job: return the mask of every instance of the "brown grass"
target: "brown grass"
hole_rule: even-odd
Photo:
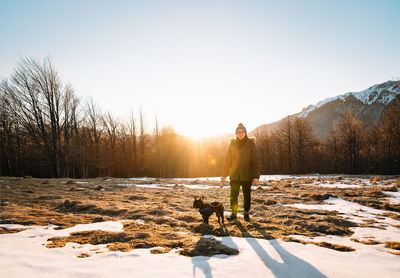
[[[398,190],[398,186],[396,185],[392,185],[394,186],[386,187],[385,186],[384,191],[397,192]]]
[[[391,211],[400,212],[400,205],[398,204],[391,204],[390,202],[386,202],[381,205],[381,207],[382,209]]]
[[[363,244],[368,245],[374,245],[381,244],[383,243],[374,240],[370,240],[364,241],[352,238],[351,239],[352,241]]]
[[[185,250],[181,252],[182,255],[189,256],[212,256],[217,254],[236,255],[240,252],[239,251],[235,249],[225,246],[219,243],[212,239],[202,238],[195,244],[195,246],[189,250]]]
[[[25,230],[27,229],[8,229],[0,227],[0,234],[15,233],[17,233]]]
[[[385,246],[388,248],[398,250],[400,250],[400,242],[391,241],[389,242],[385,242]]]
[[[346,252],[350,252],[355,251],[355,249],[351,247],[335,244],[330,243],[326,242],[321,242],[307,241],[298,239],[291,237],[288,237],[284,238],[285,241],[294,242],[305,244],[313,244],[318,246],[327,248],[332,249],[337,251]]]
[[[384,203],[380,198],[365,195],[362,188],[343,189],[321,188],[305,185],[313,181],[312,179],[275,181],[265,182],[273,188],[266,190],[253,190],[252,195],[251,224],[240,218],[233,222],[226,221],[226,225],[223,229],[218,225],[216,215],[210,216],[210,225],[203,224],[201,216],[197,210],[192,208],[194,197],[204,195],[206,202],[222,201],[225,209],[229,211],[229,190],[219,190],[216,182],[195,181],[216,187],[208,190],[195,190],[182,187],[177,187],[171,190],[142,188],[131,186],[119,186],[118,184],[134,183],[125,179],[114,178],[106,182],[101,178],[82,180],[89,182],[78,186],[85,189],[79,191],[75,180],[65,179],[38,179],[32,178],[24,179],[3,177],[4,182],[0,184],[2,195],[0,215],[0,223],[10,223],[28,225],[57,225],[59,230],[79,224],[114,220],[144,220],[144,225],[129,221],[124,224],[124,232],[114,233],[98,231],[74,233],[64,238],[52,238],[47,247],[62,247],[68,242],[106,244],[109,250],[127,251],[138,248],[162,247],[151,251],[155,253],[164,253],[179,247],[182,254],[208,254],[203,247],[210,243],[213,253],[223,248],[214,243],[200,241],[202,235],[252,237],[266,239],[283,238],[289,235],[302,235],[306,236],[333,235],[350,236],[352,232],[349,227],[363,226],[344,219],[337,212],[298,209],[290,207],[277,205],[277,203],[288,204],[292,203],[319,204],[331,196],[336,196],[350,201],[381,208]],[[1,229],[0,233],[17,232],[19,230],[9,230]],[[156,183],[174,183],[170,180],[161,180]],[[240,211],[243,201],[241,193],[239,199]],[[388,217],[396,218],[398,214],[392,213]],[[379,224],[370,222],[368,225],[375,227]],[[74,182],[66,185],[67,181]],[[106,190],[95,190],[99,188]]]
[[[378,187],[373,187],[371,188],[364,193],[364,196],[371,197],[376,197],[381,198],[386,196],[382,193],[382,189]]]

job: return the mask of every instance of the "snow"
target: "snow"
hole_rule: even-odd
[[[112,221],[88,224],[80,224],[64,230],[54,230],[54,226],[27,226],[11,224],[1,224],[0,227],[8,229],[27,228],[23,231],[16,234],[0,234],[0,277],[20,277],[30,272],[30,277],[122,277],[130,276],[139,277],[284,277],[398,277],[400,272],[400,257],[388,253],[391,249],[386,248],[384,243],[388,241],[400,241],[400,222],[381,215],[386,212],[337,198],[329,198],[322,204],[315,205],[295,204],[286,205],[304,209],[333,210],[337,211],[350,220],[359,223],[367,223],[366,220],[374,220],[374,225],[381,228],[367,227],[351,227],[354,233],[351,237],[331,236],[308,237],[296,235],[291,236],[305,241],[318,242],[322,241],[351,247],[357,250],[353,252],[342,252],[310,244],[248,238],[204,236],[241,251],[237,256],[217,255],[210,257],[199,256],[190,258],[181,256],[174,250],[166,254],[151,255],[150,249],[137,249],[130,252],[109,252],[105,245],[97,245],[69,243],[64,248],[45,248],[46,239],[57,236],[68,236],[71,232],[97,230],[121,232],[124,223]],[[362,241],[375,240],[381,244],[368,245],[353,241]],[[388,192],[396,200],[400,199],[399,192]],[[83,253],[91,256],[87,258],[76,258]],[[137,223],[144,223],[141,219]]]
[[[173,188],[162,186],[164,185],[158,184],[132,184],[132,186],[143,188],[151,188],[166,189],[171,189]]]
[[[191,189],[205,189],[216,188],[215,186],[211,186],[202,184],[167,184],[166,186],[174,187],[178,186],[179,187],[185,187]]]
[[[336,100],[340,98],[340,96],[335,96],[337,97],[331,97],[317,103],[318,104],[313,105],[310,107],[305,111],[304,111],[299,114],[299,117],[307,117],[309,113],[330,102]]]
[[[172,180],[183,181],[220,181],[220,177],[201,177],[197,178],[175,178]]]
[[[386,191],[382,191],[383,193],[384,194],[390,197],[391,198],[388,198],[389,203],[394,204],[400,204],[400,190],[397,191],[399,192],[392,192]]]
[[[172,180],[181,181],[219,181],[220,179],[220,177],[198,177],[196,178],[172,178]],[[157,178],[143,177],[131,177],[133,178],[129,178],[129,180],[140,181],[152,181],[157,180]],[[159,180],[165,180],[168,178],[159,178]]]
[[[347,94],[351,94],[362,102],[366,104],[371,104],[377,101],[381,103],[386,104],[390,103],[392,100],[396,98],[396,94],[399,94],[399,91],[397,91],[392,87],[383,87],[379,88],[377,87],[381,84],[376,84],[368,89],[361,92],[355,93],[349,93]],[[388,90],[390,94],[385,96],[380,100],[377,99],[381,96],[381,92],[384,90]]]
[[[152,181],[156,180],[156,178],[144,177],[135,177],[133,178],[129,178],[129,180],[133,180],[148,181]]]
[[[394,178],[391,184],[389,180],[385,182],[390,183],[386,185],[379,183],[373,185],[369,179],[365,178],[342,178],[340,182],[329,183],[325,182],[320,182],[326,179],[334,179],[339,177],[339,175],[324,175],[315,174],[311,175],[299,175],[295,176],[289,175],[261,175],[259,179],[260,182],[272,182],[276,181],[289,180],[312,179],[312,182],[304,184],[304,185],[334,188],[358,188],[372,186],[393,186],[395,180]],[[119,183],[118,186],[133,186],[147,188],[170,189],[177,186],[180,187],[185,187],[191,189],[207,189],[218,188],[218,185],[212,185],[201,183],[187,184],[182,182],[197,182],[220,181],[220,177],[209,177],[205,178],[180,178],[166,179],[162,178],[156,180],[169,182],[173,181],[177,181],[177,183],[169,183],[165,184],[161,183],[152,183],[156,178],[131,178],[128,180],[135,181],[140,180],[150,182],[147,184],[137,184],[133,182],[129,183]],[[229,189],[229,178],[228,176],[224,189]],[[253,185],[251,189],[257,189],[259,186]],[[262,185],[263,190],[271,187]]]
[[[352,96],[359,100],[363,103],[369,105],[375,102],[378,102],[383,104],[387,104],[397,97],[395,96],[400,94],[400,90],[396,88],[393,84],[388,82],[387,86],[379,86],[383,84],[377,84],[363,91],[359,92],[350,92],[337,96],[328,98],[324,100],[319,102],[316,104],[311,106],[306,110],[300,113],[298,117],[307,117],[309,113],[321,107],[327,103],[340,99],[344,101],[347,97]],[[390,94],[381,95],[383,90],[387,90]]]
[[[294,207],[301,209],[318,210],[322,210],[337,211],[346,218],[351,221],[357,223],[367,223],[366,220],[372,220],[375,222],[375,226],[379,225],[378,226],[386,228],[390,227],[394,228],[395,233],[391,234],[400,242],[400,231],[397,227],[400,225],[400,221],[398,221],[388,217],[384,217],[381,215],[390,211],[381,210],[365,206],[352,202],[344,200],[340,198],[335,198],[331,197],[323,201],[328,204],[309,205],[303,204],[288,204],[284,205]],[[374,233],[379,233],[380,229],[372,228],[374,231]],[[361,229],[359,228],[351,228],[354,229]]]
[[[172,189],[177,186],[185,187],[191,189],[205,189],[216,188],[215,186],[211,186],[202,184],[155,184],[157,183],[149,184],[140,184],[128,183],[130,184],[125,183],[121,183],[116,185],[123,186],[133,186],[142,188],[146,188],[165,189]]]
[[[142,188],[146,188],[165,189],[172,189],[176,187],[183,187],[191,189],[206,189],[219,188],[218,186],[214,186],[203,184],[158,184],[152,183],[154,184],[147,184],[121,183],[116,185],[121,186],[134,186]],[[270,186],[259,186],[264,189],[270,188]],[[257,189],[260,187],[255,185],[251,187],[253,188],[251,189]],[[228,186],[224,186],[223,189],[230,189],[230,187]]]
[[[331,197],[322,204],[313,205],[299,204],[283,204],[303,209],[337,211],[345,218],[356,223],[369,224],[372,219],[374,227],[350,227],[354,233],[350,237],[336,236],[328,236],[308,237],[296,235],[290,236],[306,241],[319,242],[323,241],[351,247],[357,250],[350,252],[342,252],[310,244],[250,238],[204,236],[241,251],[236,256],[218,255],[210,257],[199,256],[190,258],[179,255],[176,250],[163,254],[150,254],[151,249],[138,249],[128,252],[109,252],[106,245],[97,245],[70,243],[61,248],[46,248],[47,239],[54,237],[64,237],[74,232],[96,230],[119,232],[123,231],[123,221],[111,221],[88,224],[81,224],[62,230],[55,230],[55,226],[28,226],[12,224],[0,224],[4,229],[26,229],[20,232],[11,234],[0,234],[0,277],[25,277],[28,272],[30,277],[141,277],[301,277],[400,277],[400,257],[389,253],[398,251],[387,248],[384,243],[388,241],[400,241],[400,222],[391,218],[382,216],[386,211],[372,208],[338,198]],[[347,184],[347,178],[340,182],[332,184],[313,184],[320,186],[358,186],[359,182],[367,183],[367,179]],[[136,186],[171,189],[175,184],[157,184],[123,184],[127,186]],[[400,192],[383,191],[391,203],[400,203]],[[262,176],[262,181],[286,179],[290,176]],[[374,245],[363,244],[353,240],[363,241],[374,240],[381,243]],[[189,186],[205,188],[209,185],[194,184]],[[77,258],[81,254],[89,254],[88,258]],[[133,220],[143,225],[143,220]],[[302,176],[293,177],[289,178],[306,178]]]
[[[301,209],[318,210],[322,210],[337,211],[343,214],[357,214],[359,213],[370,218],[372,214],[373,215],[378,215],[389,211],[380,210],[365,206],[352,202],[341,199],[341,198],[330,197],[323,201],[328,204],[306,205],[308,204],[287,204],[287,206],[295,207]]]
[[[361,185],[357,184],[358,185],[353,184],[337,183],[330,184],[328,183],[323,183],[315,184],[316,183],[310,185],[312,185],[321,187],[334,188],[350,188],[361,187]]]
[[[315,174],[311,175],[267,175],[261,175],[259,179],[259,181],[263,181],[261,182],[268,181],[278,181],[286,179],[317,179],[332,178],[336,178],[340,176],[336,175],[324,175]]]
[[[309,244],[305,245],[292,242],[284,242],[280,240],[267,240],[251,238],[223,237],[205,236],[241,252],[236,256],[218,255],[210,257],[199,256],[190,258],[181,256],[174,250],[166,254],[151,254],[149,249],[138,249],[128,252],[106,252],[105,245],[97,245],[69,243],[64,248],[46,248],[44,245],[49,237],[64,236],[70,232],[86,230],[99,229],[110,231],[121,231],[122,226],[121,222],[106,222],[92,224],[78,225],[72,228],[63,230],[55,230],[50,226],[45,227],[31,226],[27,230],[14,234],[6,234],[0,235],[0,277],[24,277],[28,272],[30,277],[132,277],[255,277],[397,277],[400,272],[399,257],[378,250],[385,247],[373,245],[365,245],[351,241],[347,238],[333,237],[322,237],[317,240],[334,241],[355,248],[356,252],[341,252]],[[90,254],[89,258],[76,258],[83,253]]]

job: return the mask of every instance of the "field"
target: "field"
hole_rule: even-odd
[[[136,250],[150,250],[151,256],[166,253],[183,257],[202,258],[225,255],[233,258],[243,251],[226,241],[231,238],[259,239],[326,249],[341,253],[353,253],[366,247],[400,263],[400,181],[399,177],[356,176],[262,176],[260,184],[252,189],[251,223],[245,222],[239,214],[238,221],[226,222],[224,227],[219,226],[215,215],[211,216],[209,225],[202,223],[200,213],[192,207],[194,198],[204,196],[206,202],[222,201],[228,217],[230,209],[228,183],[222,190],[218,186],[218,178],[178,179],[123,178],[69,179],[48,179],[0,177],[0,245],[4,244],[5,236],[22,234],[33,227],[42,226],[52,230],[56,236],[49,236],[44,239],[42,248],[60,250],[73,246],[75,259],[85,260],[106,254],[132,253]],[[99,224],[120,222],[121,230],[100,229]],[[93,228],[73,230],[79,224],[91,224]],[[16,274],[11,267],[6,274]],[[203,270],[204,275],[208,278],[208,270]],[[242,205],[242,193],[238,203]],[[276,277],[271,265],[267,265]],[[4,250],[0,257],[7,256]],[[20,249],[24,252],[22,241]],[[81,248],[87,245],[92,248]]]

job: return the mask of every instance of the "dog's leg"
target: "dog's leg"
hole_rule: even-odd
[[[208,224],[209,221],[208,220],[209,217],[205,216],[207,215],[202,215],[203,219],[203,222],[207,224]]]
[[[223,206],[221,206],[220,211],[221,212],[219,212],[222,218],[222,224],[225,225],[224,220],[224,210]]]

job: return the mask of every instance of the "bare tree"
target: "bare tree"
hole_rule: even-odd
[[[397,99],[393,100],[388,108],[385,112],[382,117],[382,146],[384,150],[385,160],[385,172],[389,174],[400,173],[400,109],[400,99],[398,96]]]
[[[86,115],[90,144],[91,149],[90,153],[94,154],[94,159],[90,159],[93,161],[94,174],[99,177],[100,171],[99,167],[100,157],[100,140],[102,136],[101,121],[101,113],[99,108],[94,102],[91,98],[87,104],[86,102]]]
[[[154,164],[155,162],[154,169],[155,167],[154,172],[157,177],[162,177],[162,171],[160,165],[161,160],[160,139],[160,133],[159,129],[158,118],[156,114],[155,116],[155,127],[153,133],[155,143],[155,147]]]
[[[264,173],[270,173],[274,170],[272,169],[273,161],[274,157],[272,153],[272,137],[269,135],[268,130],[264,130],[263,132],[257,131],[257,133],[255,134],[258,153],[260,154],[261,170]]]
[[[293,123],[293,147],[295,155],[296,166],[298,173],[305,173],[306,165],[305,165],[310,152],[311,147],[314,140],[314,137],[311,125],[310,125],[306,119],[302,118],[296,117]]]
[[[360,121],[356,120],[354,116],[352,111],[348,111],[345,115],[343,119],[339,125],[340,130],[341,142],[347,163],[348,169],[350,173],[356,173],[358,170],[359,161],[361,148],[363,147],[363,140],[364,130],[362,125]]]
[[[50,59],[46,59],[41,63],[31,59],[23,59],[19,63],[15,71],[10,80],[9,95],[13,102],[21,119],[21,124],[25,128],[32,139],[39,145],[44,144],[46,154],[49,159],[52,170],[52,175],[56,177],[62,176],[62,166],[64,158],[61,146],[63,134],[62,126],[64,125],[65,118],[63,112],[65,108],[62,104],[62,99],[70,92],[70,87],[63,85],[57,73],[52,64]]]
[[[103,155],[101,160],[102,162],[101,164],[105,170],[107,175],[111,175],[112,171],[112,167],[114,166],[116,162],[115,160],[115,156],[117,137],[117,132],[118,124],[115,118],[109,113],[105,115],[101,116],[101,120],[103,129],[105,132],[106,137],[103,139],[108,141],[106,147],[106,153]]]
[[[338,124],[334,122],[332,122],[331,130],[326,139],[327,151],[328,155],[333,159],[330,159],[331,163],[333,164],[332,169],[334,173],[339,173],[340,152],[340,130]]]
[[[139,116],[140,129],[139,154],[140,161],[139,166],[140,176],[144,176],[146,172],[145,171],[146,162],[145,159],[145,154],[146,138],[145,129],[144,118],[144,114],[142,110],[143,109],[140,109]]]
[[[276,135],[279,142],[282,153],[283,154],[282,158],[287,166],[286,172],[291,173],[293,172],[293,154],[292,150],[293,146],[293,122],[289,115],[284,119],[283,119],[279,128]]]
[[[374,122],[366,137],[366,146],[367,156],[369,160],[370,167],[371,167],[369,171],[374,171],[372,172],[379,173],[381,170],[381,164],[383,159],[383,155],[384,151],[382,145],[383,140],[382,135],[382,128],[378,126],[376,122]]]
[[[131,174],[136,175],[137,173],[137,138],[136,131],[137,133],[136,127],[136,123],[135,118],[133,113],[131,113],[130,116],[129,126],[129,130],[131,146],[131,160],[130,166],[128,172]]]

